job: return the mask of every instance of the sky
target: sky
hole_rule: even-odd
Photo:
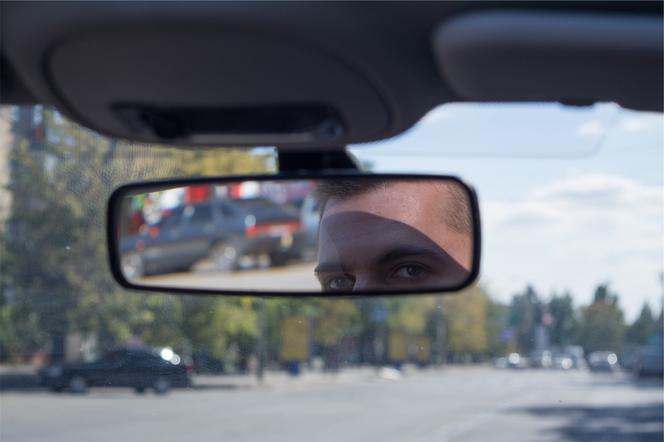
[[[546,298],[555,293],[570,291],[577,305],[590,304],[596,286],[607,281],[617,294],[628,321],[633,321],[646,301],[656,313],[660,311],[664,290],[659,279],[664,267],[664,120],[663,114],[629,111],[610,103],[578,108],[552,104],[447,104],[433,110],[417,125],[400,137],[382,142],[351,146],[351,151],[373,171],[456,174],[473,186],[478,193],[483,227],[483,256],[481,282],[493,297],[506,302],[530,283]]]

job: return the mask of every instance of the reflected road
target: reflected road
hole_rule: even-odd
[[[340,375],[306,375],[298,379],[268,377],[267,385],[231,388],[221,379],[219,384],[210,383],[204,388],[176,391],[163,398],[152,394],[138,395],[128,390],[96,389],[86,396],[58,395],[45,392],[6,392],[2,395],[1,436],[2,441],[158,441],[246,441],[598,441],[662,441],[662,383],[653,382],[636,383],[625,377],[597,375],[581,372],[499,370],[486,367],[451,367],[441,370],[408,370],[401,379],[382,377],[371,369],[346,370]]]
[[[136,282],[147,285],[170,287],[209,289],[248,290],[279,291],[286,287],[292,292],[303,291],[320,291],[320,284],[313,274],[316,263],[310,262],[263,269],[250,269],[231,272],[220,272],[204,269],[197,271],[176,273],[146,277],[142,278]]]

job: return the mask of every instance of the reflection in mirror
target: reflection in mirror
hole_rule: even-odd
[[[318,180],[307,179],[201,182],[185,185],[135,190],[123,194],[116,225],[119,232],[117,243],[120,272],[129,283],[149,287],[211,290],[281,292],[287,294],[307,292],[337,292],[341,293],[431,291],[457,289],[469,282],[474,263],[473,243],[475,224],[470,190],[451,178],[423,179],[361,176]]]

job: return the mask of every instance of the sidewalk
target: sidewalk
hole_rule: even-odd
[[[243,388],[262,388],[266,389],[299,388],[306,388],[314,385],[337,384],[379,380],[395,381],[421,371],[416,366],[406,364],[400,371],[388,366],[379,367],[371,366],[356,366],[346,367],[334,372],[328,372],[311,369],[304,369],[299,376],[293,376],[282,370],[269,370],[265,372],[263,380],[259,382],[255,374],[231,375],[192,375],[192,387],[201,389],[210,388],[226,388],[230,389]],[[426,368],[427,372],[433,368]]]
[[[310,369],[304,369],[298,376],[294,376],[282,370],[266,370],[261,382],[254,373],[231,375],[203,375],[195,374],[191,375],[192,389],[246,389],[250,388],[269,389],[291,389],[306,388],[316,385],[327,385],[380,380],[397,380],[418,369],[407,366],[400,371],[389,367],[355,366],[353,367],[345,367],[337,371],[330,372]],[[27,391],[41,388],[37,374],[37,367],[28,365],[0,365],[0,391]]]
[[[201,375],[195,374],[191,375],[192,389],[229,389],[262,388],[274,389],[279,388],[295,388],[321,384],[334,384],[375,379],[379,376],[375,367],[348,367],[335,372],[328,372],[306,369],[298,376],[293,376],[282,370],[267,370],[264,374],[263,380],[259,381],[254,373],[235,375]],[[27,365],[0,365],[0,391],[17,391],[41,389],[37,373],[38,367]]]
[[[261,382],[254,373],[238,375],[192,375],[192,385],[193,389],[216,388],[226,388],[230,389],[243,388],[263,388],[272,389],[306,387],[319,384],[335,384],[369,380],[377,378],[377,369],[373,367],[347,367],[335,372],[326,372],[315,370],[303,370],[300,375],[296,376],[291,375],[284,371],[274,371],[270,370],[265,372]]]

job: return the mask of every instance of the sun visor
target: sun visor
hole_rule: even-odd
[[[97,33],[69,40],[52,50],[48,63],[50,77],[68,112],[81,122],[102,133],[141,141],[190,145],[247,145],[278,144],[283,146],[342,145],[349,140],[374,139],[388,128],[390,113],[381,97],[363,76],[335,57],[283,39],[276,35],[213,30],[172,30],[149,30]]]
[[[625,107],[641,110],[662,111],[663,81],[663,27],[661,16],[630,14],[545,12],[496,11],[464,14],[446,21],[437,28],[433,35],[433,49],[441,74],[463,101],[558,101],[571,104],[589,104],[595,102],[616,102]]]

